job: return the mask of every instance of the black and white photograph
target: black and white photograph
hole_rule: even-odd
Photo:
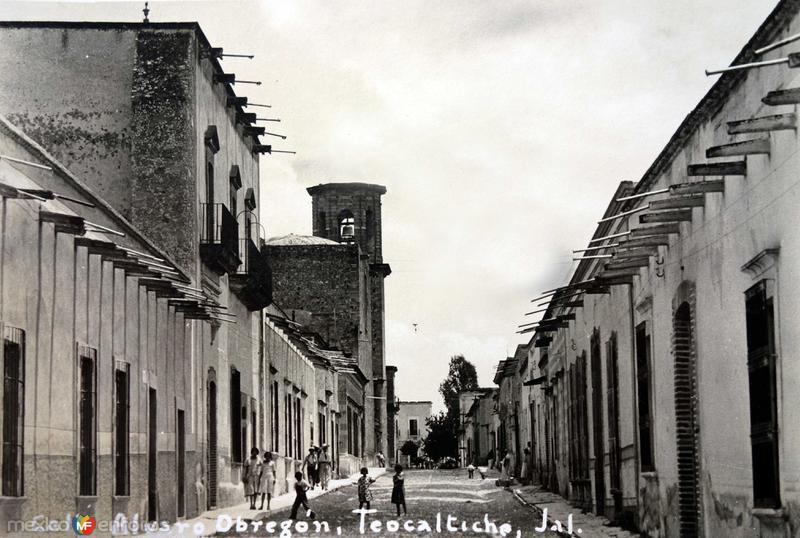
[[[800,538],[800,0],[0,0],[0,536],[205,537]]]

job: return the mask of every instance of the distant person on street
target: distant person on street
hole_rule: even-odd
[[[528,475],[530,467],[529,460],[530,462],[531,452],[527,446],[524,450],[524,454],[522,463],[522,467],[520,475],[520,482],[527,485],[528,479]]]
[[[509,481],[510,457],[510,451],[506,450],[503,457],[500,463],[500,481]]]
[[[493,469],[494,462],[495,458],[494,450],[490,449],[487,455],[487,465],[488,469]]]
[[[379,452],[376,454],[376,458],[378,461],[379,467],[384,468],[385,468],[385,458],[382,453],[383,452]]]
[[[263,511],[265,496],[267,501],[267,510],[270,510],[271,499],[274,494],[275,476],[276,478],[275,464],[272,458],[272,454],[268,451],[264,451],[263,460],[261,466],[260,478],[259,482],[260,484],[259,489],[261,493],[261,504],[259,509]]]
[[[474,479],[474,474],[475,468],[473,464],[471,463],[470,463],[467,468],[468,472],[468,478],[472,479],[473,477]]]
[[[358,479],[358,487],[359,507],[360,509],[365,507],[368,511],[370,508],[370,504],[373,499],[372,493],[370,490],[370,485],[376,480],[368,476],[368,467],[362,467],[360,471],[362,476]]]
[[[315,514],[308,505],[307,492],[310,486],[303,478],[303,473],[299,472],[295,472],[295,479],[296,481],[294,487],[296,496],[291,510],[290,519],[295,521],[297,518],[297,512],[301,504],[306,510],[306,516],[311,519],[315,519]]]
[[[331,460],[328,451],[328,444],[322,444],[321,451],[318,457],[318,462],[317,467],[320,484],[323,490],[327,490],[330,478],[331,478]]]
[[[259,449],[253,446],[250,457],[244,464],[242,470],[242,480],[244,484],[244,490],[245,496],[250,502],[250,510],[256,510],[255,503],[259,492],[260,462],[258,457],[259,453]]]
[[[302,467],[302,472],[303,470],[306,474],[312,490],[316,486],[316,472],[318,459],[317,458],[314,447],[310,447],[308,454],[304,459]]]
[[[393,479],[393,488],[391,498],[391,502],[396,505],[397,513],[398,518],[401,514],[401,506],[402,508],[403,514],[407,514],[405,501],[404,478],[403,473],[402,475],[403,468],[400,464],[396,464],[394,468],[395,472]]]

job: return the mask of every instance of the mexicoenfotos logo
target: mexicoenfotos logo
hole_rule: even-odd
[[[73,519],[72,526],[76,534],[81,535],[90,535],[95,529],[96,525],[96,521],[94,517],[88,515],[76,514]]]

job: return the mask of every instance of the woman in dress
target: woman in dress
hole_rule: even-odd
[[[270,510],[270,503],[271,499],[274,494],[275,477],[276,475],[275,468],[275,464],[269,451],[264,451],[264,459],[261,468],[260,481],[261,503],[260,510],[263,510],[264,506],[264,501],[265,495],[267,500],[267,510]]]
[[[393,488],[391,498],[391,502],[396,505],[397,513],[398,518],[401,514],[401,507],[402,505],[403,515],[407,513],[406,508],[404,486],[404,477],[402,473],[403,468],[399,463],[394,466],[395,474],[393,477]]]
[[[244,489],[245,497],[250,500],[250,509],[255,511],[255,504],[259,489],[260,462],[258,457],[259,453],[259,448],[252,447],[250,458],[244,464],[242,472],[242,480],[244,484]]]

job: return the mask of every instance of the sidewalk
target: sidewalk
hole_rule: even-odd
[[[229,516],[235,527],[237,518],[247,521],[255,521],[269,518],[276,511],[291,507],[294,501],[294,490],[272,498],[270,510],[251,510],[247,501],[241,504],[205,512],[196,518],[172,524],[168,532],[156,532],[138,535],[150,537],[178,536],[185,537],[209,537],[217,534],[216,525],[219,516]],[[331,491],[356,483],[360,474],[356,473],[348,478],[331,480],[328,489],[324,491],[319,488],[309,490],[307,496],[310,501]],[[369,468],[369,476],[377,478],[388,471],[382,468]],[[287,513],[282,519],[289,518]],[[260,497],[256,505],[260,506]]]
[[[562,536],[575,536],[579,535],[586,538],[604,538],[608,537],[625,538],[639,537],[641,535],[611,526],[607,519],[588,513],[583,513],[571,505],[562,497],[554,493],[546,491],[539,484],[530,486],[512,486],[513,495],[522,503],[534,509],[537,513],[536,525],[541,527],[544,510],[547,510],[547,526],[549,530],[554,530]],[[568,519],[572,514],[572,535],[568,531]],[[560,521],[561,529],[557,526]]]

